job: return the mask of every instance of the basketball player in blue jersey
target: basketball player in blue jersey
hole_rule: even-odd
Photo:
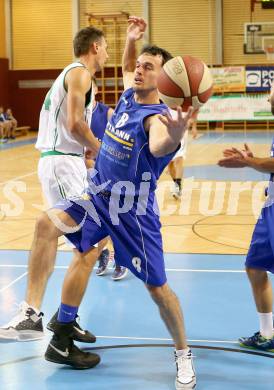
[[[156,183],[161,173],[178,150],[189,120],[193,111],[191,107],[184,118],[180,107],[175,118],[170,117],[167,107],[158,99],[157,78],[164,62],[171,57],[165,50],[156,47],[151,51],[144,50],[137,60],[135,71],[131,72],[124,60],[123,73],[125,89],[107,126],[95,165],[96,174],[92,178],[87,195],[81,199],[57,204],[52,210],[41,217],[46,225],[49,237],[59,236],[66,232],[66,236],[81,253],[89,253],[97,242],[109,235],[113,241],[115,253],[121,264],[129,269],[138,278],[143,281],[159,309],[161,317],[174,341],[177,370],[176,389],[191,389],[195,387],[196,381],[191,352],[187,344],[184,327],[183,316],[178,299],[167,283],[165,271],[160,223],[155,195]],[[87,368],[83,356],[76,360],[71,353],[73,342],[71,335],[73,324],[69,320],[58,324],[45,354],[47,360],[62,364],[70,364],[76,367]],[[63,287],[61,309],[63,304],[68,311],[74,311],[81,304],[83,281],[85,273],[81,271],[82,263],[78,262],[75,266],[73,294],[66,295]],[[141,18],[130,18],[125,51],[126,58],[132,57],[129,53],[135,53],[135,42],[142,37],[146,25]],[[81,276],[81,292],[77,278],[79,272]],[[90,276],[86,275],[86,284]]]
[[[98,101],[94,100],[93,104],[92,115],[90,126],[93,133],[100,142],[102,141],[107,124],[111,117],[114,111],[112,108]],[[107,271],[110,258],[110,252],[106,247],[108,239],[104,239],[103,241],[99,243],[99,251],[101,253],[98,259],[99,263],[98,268],[96,271],[96,276],[101,276],[105,275]],[[115,268],[113,273],[112,278],[115,281],[121,280],[126,277],[128,271],[126,267],[121,267],[115,260]],[[94,166],[94,160],[90,159],[86,159],[86,165],[88,169],[92,169]],[[97,86],[94,79],[94,95],[96,96],[98,92]]]
[[[243,151],[234,148],[228,149],[223,152],[224,158],[218,162],[219,166],[229,168],[236,168],[249,167],[261,172],[270,173],[270,177],[269,186],[267,190],[267,196],[268,196],[255,227],[247,256],[245,265],[247,274],[252,288],[255,302],[259,319],[259,331],[249,337],[243,337],[238,340],[242,347],[258,349],[269,352],[274,352],[273,308],[273,300],[272,285],[267,273],[268,272],[274,273],[274,157],[274,139],[273,138],[270,157],[260,158],[256,157],[245,143]],[[274,115],[274,94],[272,91],[271,98],[272,111]]]

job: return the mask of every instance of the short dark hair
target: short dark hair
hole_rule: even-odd
[[[162,65],[163,65],[168,61],[174,57],[166,50],[155,45],[146,45],[141,49],[141,53],[139,54],[145,54],[145,53],[149,54],[153,56],[157,56],[158,55],[162,56]]]
[[[82,55],[87,54],[90,48],[90,45],[95,42],[101,41],[101,40],[104,35],[103,31],[100,30],[94,27],[89,26],[89,27],[82,28],[82,29],[78,31],[74,38],[73,42],[74,54],[77,58],[81,56]]]

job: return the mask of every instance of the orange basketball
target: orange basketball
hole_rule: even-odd
[[[193,106],[194,109],[198,109],[209,99],[212,94],[213,86],[213,81],[210,70],[204,62],[192,56],[177,56],[165,63],[161,71],[158,81],[158,87],[161,100],[171,108],[176,108],[176,106],[181,106],[183,111],[187,111],[189,106]]]

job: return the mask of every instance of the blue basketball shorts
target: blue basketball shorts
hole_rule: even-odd
[[[246,259],[245,267],[259,269],[267,271],[274,273],[274,204],[263,208],[260,216],[255,226],[249,250]]]
[[[128,212],[119,214],[119,224],[113,224],[110,214],[109,205],[109,200],[99,195],[92,195],[85,201],[87,206],[94,207],[97,215],[96,219],[86,212],[86,206],[82,207],[78,201],[61,201],[54,207],[64,210],[81,227],[77,232],[64,235],[81,252],[86,252],[94,245],[107,236],[111,237],[114,247],[115,257],[119,265],[126,267],[138,278],[148,285],[157,286],[161,286],[166,283],[166,278],[161,231],[160,233],[161,225],[158,215],[153,211],[153,202],[148,203],[145,215],[137,215],[135,206]]]

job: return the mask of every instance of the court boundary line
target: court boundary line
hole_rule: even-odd
[[[174,344],[123,344],[121,345],[110,345],[94,347],[88,347],[81,349],[84,351],[94,351],[112,349],[140,348],[174,348]],[[273,359],[274,355],[270,353],[266,353],[257,351],[253,351],[245,349],[210,346],[198,345],[191,345],[190,343],[189,347],[195,349],[204,349],[218,351],[239,353],[252,355],[254,356],[265,357]],[[44,357],[44,355],[37,355],[16,359],[15,360],[2,363],[0,363],[0,368],[6,366],[13,364],[26,362],[27,361],[38,359]]]
[[[147,341],[172,341],[172,339],[170,338],[159,338],[143,337],[123,336],[97,336],[96,334],[96,338],[101,339],[105,339],[124,340],[128,340]],[[230,340],[215,340],[191,339],[187,339],[188,342],[195,342],[214,343],[219,343],[236,344],[239,342],[235,340],[228,341]]]
[[[245,273],[245,270],[235,270],[227,269],[229,270],[223,269],[198,269],[178,268],[166,268],[165,270],[168,272],[189,272],[214,273]],[[0,268],[28,268],[28,264],[0,264]],[[58,265],[53,268],[55,269],[68,269],[70,265]],[[108,267],[107,270],[111,270],[114,268],[112,267]],[[99,267],[94,267],[95,271]]]
[[[25,276],[29,273],[27,272],[25,272],[22,274],[14,280],[4,287],[0,289],[0,293],[4,292],[6,290],[13,285],[23,278]]]
[[[37,174],[37,170],[36,170],[32,172],[30,172],[28,173],[20,176],[14,177],[6,181],[2,182],[0,182],[0,186],[4,185],[10,182],[16,181],[20,179],[34,175],[36,172]]]
[[[194,252],[164,252],[164,255],[173,255],[177,256],[182,255],[186,255],[197,256],[195,255],[204,256],[245,256],[244,254],[216,253]],[[30,249],[4,249],[0,248],[0,253],[4,251],[25,252],[30,252]],[[71,252],[63,249],[59,249],[58,252],[63,253],[73,253]]]

